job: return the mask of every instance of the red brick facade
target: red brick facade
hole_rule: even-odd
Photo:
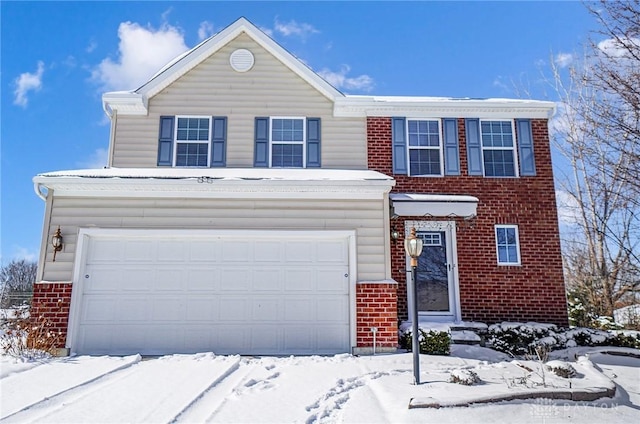
[[[30,313],[32,320],[36,320],[46,319],[51,325],[50,330],[60,334],[58,348],[64,348],[67,334],[68,321],[71,301],[72,284],[63,282],[41,282],[34,285],[34,289]]]
[[[461,175],[455,176],[421,178],[392,174],[392,140],[391,117],[369,117],[367,123],[369,169],[393,176],[397,182],[393,192],[472,195],[479,199],[477,214],[473,227],[460,225],[457,232],[457,250],[461,319],[490,323],[504,321],[534,321],[568,325],[567,313],[550,147],[546,119],[531,119],[536,169],[536,176],[513,178],[489,178],[467,175],[466,140],[464,119],[458,119],[458,128]],[[496,224],[518,224],[521,259],[521,266],[497,266],[494,228]],[[405,257],[402,240],[391,241],[392,278],[398,282],[398,319],[407,319],[407,290],[405,274]],[[391,223],[393,229],[403,233],[405,220],[420,220],[424,217],[401,217]]]
[[[361,282],[356,285],[356,315],[357,327],[356,331],[357,347],[373,347],[373,333],[371,330],[374,326],[377,330],[376,335],[376,348],[397,348],[398,340],[397,299],[397,292],[398,284],[389,282],[389,283],[380,282],[372,283]]]

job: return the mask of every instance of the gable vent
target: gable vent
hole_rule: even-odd
[[[248,50],[244,49],[236,49],[230,56],[230,64],[233,69],[238,72],[247,72],[253,67],[254,63],[254,57],[252,53]]]

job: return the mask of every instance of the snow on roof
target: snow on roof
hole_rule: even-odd
[[[34,179],[44,184],[48,178],[110,178],[133,179],[195,179],[208,178],[218,180],[248,180],[255,181],[259,180],[284,181],[393,181],[393,178],[375,171],[365,170],[304,169],[270,168],[104,168],[98,169],[65,170],[38,174]]]

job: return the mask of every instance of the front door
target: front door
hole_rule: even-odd
[[[450,321],[459,320],[457,281],[455,269],[455,223],[435,221],[437,222],[415,222],[418,236],[423,240],[423,248],[422,253],[418,260],[416,279],[418,312],[421,320]]]

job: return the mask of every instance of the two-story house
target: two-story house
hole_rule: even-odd
[[[99,354],[199,352],[258,354],[327,354],[370,349],[375,336],[377,351],[396,349],[398,322],[408,317],[406,260],[401,241],[414,226],[426,245],[419,261],[417,305],[422,320],[532,320],[567,323],[547,123],[554,106],[547,102],[351,96],[342,94],[243,17],[225,29],[174,60],[136,91],[105,93],[102,101],[111,123],[107,168],[51,172],[34,176],[35,191],[46,201],[44,227],[32,315],[47,319],[64,337],[64,345],[70,352]]]

